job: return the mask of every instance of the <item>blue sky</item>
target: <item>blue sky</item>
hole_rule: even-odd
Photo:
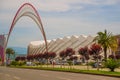
[[[114,34],[120,34],[120,0],[58,0],[60,1],[56,0],[0,0],[0,34],[7,33],[8,33],[10,26],[15,15],[17,11],[21,5],[27,2],[31,3],[37,9],[40,16],[41,16],[42,22],[43,23],[47,38],[48,39],[55,39],[61,37],[75,35],[96,35],[96,33],[100,31],[104,31],[106,29]],[[38,27],[32,19],[28,17],[22,17],[17,23],[14,27],[8,43],[8,46],[14,46],[27,47],[27,46],[31,40],[32,41],[43,40],[41,33]]]

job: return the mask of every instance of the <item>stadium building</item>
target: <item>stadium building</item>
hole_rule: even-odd
[[[60,52],[67,49],[68,48],[73,48],[71,49],[75,50],[75,55],[73,56],[77,56],[80,57],[79,53],[78,55],[78,50],[82,47],[88,46],[89,48],[93,43],[94,36],[87,36],[81,35],[79,36],[73,35],[71,36],[66,36],[62,38],[59,38],[51,40],[47,40],[48,48],[48,52],[55,52],[57,56],[56,55],[56,59],[60,58],[59,56]],[[45,43],[44,41],[33,41],[29,43],[28,47],[28,51],[27,55],[30,55],[43,54],[46,52],[46,48]],[[116,36],[118,40],[118,48],[116,52],[116,53],[120,54],[120,35],[116,35]],[[108,56],[113,52],[110,50],[108,50],[107,53],[109,53]],[[104,54],[102,50],[101,56],[102,55]]]
[[[91,45],[94,38],[93,36],[86,36],[82,35],[78,36],[74,35],[72,36],[66,36],[63,38],[59,38],[51,40],[47,40],[48,46],[48,52],[54,52],[58,55],[56,56],[59,57],[59,53],[67,48],[71,48],[75,50],[75,54],[77,55],[78,53],[78,49],[81,47],[89,46],[88,47]],[[32,41],[28,46],[28,55],[40,54],[45,52],[46,51],[45,42],[43,41]]]

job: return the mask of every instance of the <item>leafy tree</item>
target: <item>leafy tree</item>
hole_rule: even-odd
[[[43,59],[43,54],[41,53],[38,54],[38,59],[41,60]]]
[[[54,52],[49,52],[49,57],[52,59],[56,57],[56,53]]]
[[[61,67],[62,69],[62,60],[64,60],[66,56],[65,53],[64,49],[63,52],[62,50],[59,54],[60,58],[63,58],[61,59],[60,60],[61,65],[60,63]]]
[[[89,54],[88,52],[89,50],[87,46],[86,46],[84,47],[83,47],[78,50],[79,54],[83,56],[84,57],[82,58],[87,60],[87,68],[88,70],[88,66]]]
[[[111,46],[115,38],[114,39],[112,33],[108,32],[107,31],[106,29],[104,32],[98,32],[97,35],[93,41],[95,42],[99,42],[97,43],[100,44],[103,48],[104,54],[104,58],[106,62],[107,59],[107,52],[108,48],[111,48]]]
[[[116,37],[111,37],[112,42],[110,46],[110,47],[112,51],[112,53],[115,57],[116,56],[115,52],[117,51],[118,46],[118,42]],[[116,59],[116,57],[113,58]]]
[[[49,52],[44,52],[43,57],[43,58],[48,59],[49,57]]]
[[[70,70],[72,65],[72,59],[71,61],[70,57],[73,57],[71,56],[75,54],[75,50],[74,52],[73,48],[66,48],[65,52],[65,56],[68,57],[67,60],[68,65],[69,63]]]
[[[47,60],[47,68],[48,66],[48,62],[49,56],[49,52],[44,52],[43,57],[44,58]]]
[[[72,62],[70,58],[71,56],[75,54],[75,51],[71,48],[66,48],[66,50],[61,51],[59,54],[59,55],[62,59],[63,61],[67,56],[68,58],[69,61],[67,62]],[[62,65],[61,64],[61,66],[62,66]]]
[[[27,55],[27,60],[31,60],[31,56],[29,55]]]
[[[62,59],[63,61],[64,59],[66,55],[65,56],[65,51],[64,50],[60,52],[59,55]]]
[[[37,58],[39,61],[37,65],[41,65],[42,68],[42,64],[44,64],[43,60],[44,56],[42,53],[41,53],[40,52],[37,56]]]
[[[89,54],[93,56],[93,57],[97,62],[97,70],[99,70],[99,59],[101,58],[100,53],[100,52],[102,49],[100,45],[99,44],[95,44],[95,43],[91,45],[89,52]]]
[[[75,54],[75,51],[71,48],[67,48],[65,52],[67,58],[68,55],[69,57]]]
[[[54,52],[49,52],[49,56],[51,63],[54,69],[55,62],[54,58],[56,57],[56,53]]]
[[[87,60],[89,60],[89,55],[88,50],[89,50],[87,46],[83,47],[81,47],[78,51],[80,55],[81,55]]]
[[[24,56],[17,56],[15,59],[15,61],[21,61],[19,60],[24,61],[25,61],[26,57]]]
[[[108,56],[110,57],[108,58],[113,59],[118,59],[116,60],[120,59],[120,54],[112,55],[114,54]]]
[[[7,48],[6,50],[6,54],[8,54],[8,59],[10,59],[10,55],[13,54],[11,55],[15,54],[15,51],[11,48]]]

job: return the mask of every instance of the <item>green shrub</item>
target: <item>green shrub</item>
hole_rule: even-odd
[[[14,65],[14,66],[18,65],[18,62],[16,61],[12,61],[10,65]]]
[[[94,66],[95,62],[89,62],[88,65],[93,66]]]
[[[70,60],[69,60],[66,62],[70,65],[72,65],[72,61]]]
[[[25,65],[27,63],[24,61],[12,61],[10,65],[17,66],[17,65],[20,66]]]
[[[104,61],[104,66],[107,68],[109,68],[111,72],[115,72],[113,71],[120,66],[120,64],[119,60],[109,59],[105,62]]]
[[[25,65],[27,63],[24,61],[19,61],[18,64],[20,66]]]

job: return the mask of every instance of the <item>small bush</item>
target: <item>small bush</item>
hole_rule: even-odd
[[[24,61],[19,61],[18,64],[20,66],[25,65],[27,63]]]
[[[89,62],[88,65],[93,66],[94,66],[95,62]]]
[[[70,60],[69,60],[66,62],[70,65],[72,65],[72,61]]]
[[[109,59],[104,63],[104,65],[105,67],[110,69],[111,72],[115,72],[113,71],[120,66],[120,64],[119,60]]]
[[[15,66],[19,64],[18,63],[17,61],[13,61],[12,60],[11,65]]]
[[[10,65],[17,66],[17,65],[20,66],[25,65],[27,63],[24,61],[12,61]]]

